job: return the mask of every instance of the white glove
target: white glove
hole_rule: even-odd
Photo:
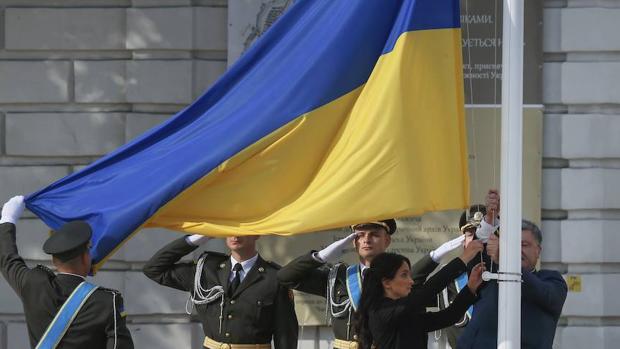
[[[211,239],[213,238],[208,236],[198,234],[194,234],[194,235],[187,236],[185,239],[188,244],[196,246],[199,246],[205,243]]]
[[[21,216],[25,206],[24,200],[24,196],[14,196],[8,201],[3,205],[0,221],[0,223],[11,223],[15,224]]]
[[[334,242],[328,246],[318,252],[314,255],[315,259],[319,260],[319,261],[324,263],[333,261],[342,255],[342,249],[349,245],[356,237],[358,233],[354,232],[344,238]]]
[[[460,236],[456,238],[444,243],[434,250],[430,252],[430,256],[434,262],[438,263],[441,259],[445,255],[459,247],[461,247],[465,238],[465,234],[461,234]]]
[[[477,228],[476,233],[477,238],[483,243],[487,243],[489,238],[499,227],[499,219],[496,219],[495,223],[497,224],[494,226],[488,223],[484,220],[481,221],[481,225]]]

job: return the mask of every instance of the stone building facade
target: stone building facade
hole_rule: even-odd
[[[226,70],[228,45],[228,0],[0,0],[0,202],[16,194],[30,193],[78,169],[119,146],[182,109],[213,83]],[[544,105],[542,214],[545,237],[543,260],[544,267],[559,269],[575,282],[566,303],[556,338],[557,348],[615,348],[620,340],[620,301],[616,296],[620,284],[620,141],[620,0],[544,0],[544,36],[543,99]],[[178,235],[155,229],[138,235],[115,254],[94,279],[96,283],[123,291],[129,322],[137,348],[198,348],[202,339],[202,329],[185,311],[185,294],[153,284],[139,270],[156,249]],[[0,349],[28,348],[26,329],[20,301],[2,278],[0,282]],[[18,225],[18,245],[29,264],[50,263],[40,249],[48,229],[28,211]],[[301,332],[300,349],[328,348],[329,328],[305,327]]]
[[[620,246],[620,169],[620,98],[620,38],[617,34],[620,29],[620,0],[580,0],[554,1],[546,0],[543,23],[544,31],[543,99],[544,103],[542,215],[545,236],[543,265],[560,270],[568,276],[575,276],[582,286],[569,293],[556,337],[557,348],[616,348],[620,339],[620,302],[616,294],[620,281],[620,254],[616,251]]]

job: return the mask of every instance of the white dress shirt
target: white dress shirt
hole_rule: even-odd
[[[245,261],[241,262],[239,262],[232,257],[232,254],[230,258],[231,264],[231,271],[229,277],[229,282],[233,282],[232,281],[235,275],[235,273],[233,270],[234,266],[239,263],[242,267],[242,271],[239,271],[240,275],[240,281],[244,281],[243,280],[247,274],[252,268],[256,262],[258,257],[258,253],[255,256]]]

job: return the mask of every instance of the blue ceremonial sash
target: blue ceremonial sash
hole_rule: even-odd
[[[62,306],[48,327],[35,349],[53,349],[57,346],[81,308],[90,296],[99,286],[84,281],[75,289]]]
[[[357,311],[361,298],[362,283],[360,270],[359,265],[352,265],[347,268],[346,275],[347,273],[346,282],[347,290],[351,304],[353,307],[354,311]]]
[[[455,284],[457,292],[458,294],[463,288],[467,287],[468,277],[467,273],[466,272],[458,276],[455,280]],[[473,314],[473,306],[474,305],[470,306],[466,312],[466,315],[470,320]]]

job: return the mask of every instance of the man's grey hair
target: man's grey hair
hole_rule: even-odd
[[[539,246],[543,245],[542,244],[543,239],[542,237],[542,233],[539,227],[531,221],[523,219],[522,221],[522,225],[521,229],[531,231],[534,237],[537,241]]]

